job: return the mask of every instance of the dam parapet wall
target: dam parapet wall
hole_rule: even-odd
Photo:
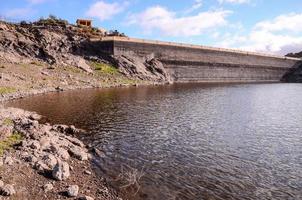
[[[280,81],[284,75],[298,62],[302,60],[300,59],[250,52],[237,50],[184,44],[178,43],[166,42],[119,37],[108,37],[101,40],[102,51],[118,56],[133,56],[133,55],[150,59],[155,58],[159,60],[163,63],[165,68],[171,75],[175,82],[273,82]]]

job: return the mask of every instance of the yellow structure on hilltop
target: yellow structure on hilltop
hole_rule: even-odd
[[[85,27],[92,28],[92,20],[86,19],[77,19],[76,24],[77,22],[78,27],[79,26]]]

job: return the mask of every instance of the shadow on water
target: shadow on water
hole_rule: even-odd
[[[78,91],[50,94],[13,101],[9,105],[35,111],[45,116],[47,121],[54,123],[74,124],[78,127],[88,130],[89,134],[81,136],[86,141],[101,151],[97,164],[100,175],[107,176],[112,185],[120,189],[125,196],[130,199],[283,199],[302,199],[302,103],[302,85],[296,84],[233,84],[229,85],[177,84],[177,85]]]

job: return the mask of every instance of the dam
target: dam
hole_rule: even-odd
[[[101,50],[102,52],[117,56],[137,56],[149,59],[155,58],[162,62],[164,67],[171,76],[174,82],[279,82],[288,71],[301,63],[301,59],[258,53],[230,49],[218,48],[204,46],[167,42],[147,40],[122,37],[106,37],[101,39]]]

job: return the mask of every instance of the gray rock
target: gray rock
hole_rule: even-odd
[[[75,145],[78,146],[83,147],[81,148],[85,147],[84,143],[78,139],[73,137],[66,136],[66,139]]]
[[[59,148],[56,153],[57,153],[57,154],[61,159],[65,160],[69,160],[70,156],[67,150],[63,149],[64,148]]]
[[[79,186],[77,185],[72,185],[68,187],[67,193],[69,197],[77,197],[78,195],[79,190]]]
[[[44,173],[48,171],[50,171],[50,170],[49,166],[42,161],[37,161],[34,166],[35,169],[42,173]]]
[[[84,150],[83,148],[75,146],[74,146],[70,148],[69,151],[74,157],[78,159],[83,161],[88,160],[88,155]]]
[[[46,154],[48,155],[43,156],[42,160],[51,170],[55,167],[57,163],[57,159],[54,155],[50,154]]]
[[[3,161],[4,163],[4,164],[8,165],[12,165],[13,163],[14,162],[12,157],[8,156],[6,156]]]
[[[69,166],[68,163],[67,163],[63,161],[58,160],[58,162],[54,168],[52,172],[52,174],[53,178],[60,181],[65,180],[70,176]]]
[[[34,113],[30,115],[29,118],[29,119],[33,120],[37,120],[41,119],[41,116],[35,113]]]
[[[84,173],[88,175],[91,175],[92,174],[89,170],[85,170]]]
[[[53,185],[50,183],[46,184],[43,186],[43,188],[44,192],[48,192],[52,190],[53,189]]]
[[[35,149],[40,149],[41,145],[40,147],[40,142],[35,140],[32,141],[28,143],[30,144],[28,144],[30,148]]]
[[[8,184],[3,186],[0,188],[0,190],[1,194],[5,196],[10,196],[15,194],[16,192],[13,186],[13,185]]]
[[[80,200],[94,200],[94,198],[89,196],[83,196],[78,199]]]
[[[32,163],[34,163],[38,162],[38,158],[36,156],[32,155],[29,155],[25,157],[25,161]]]

